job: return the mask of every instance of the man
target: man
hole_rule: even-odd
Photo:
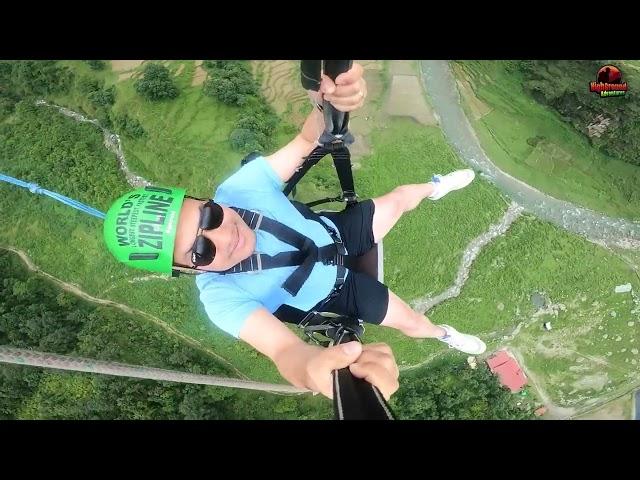
[[[445,176],[434,176],[432,182],[400,186],[383,196],[359,203],[343,212],[325,215],[320,222],[305,218],[282,193],[282,187],[313,149],[325,127],[322,113],[314,109],[306,120],[300,133],[288,144],[270,156],[257,158],[248,163],[219,186],[212,201],[185,197],[183,189],[142,189],[120,198],[110,209],[105,220],[105,238],[110,249],[118,259],[138,268],[167,272],[175,267],[203,272],[196,280],[201,300],[210,319],[224,331],[248,343],[273,361],[284,378],[294,385],[332,396],[331,371],[348,366],[353,374],[377,386],[387,400],[398,387],[398,370],[390,348],[384,344],[361,345],[353,342],[326,349],[305,343],[273,314],[284,309],[305,313],[324,300],[335,287],[338,269],[336,265],[317,262],[307,271],[302,285],[292,289],[288,282],[300,267],[292,266],[231,274],[227,271],[258,252],[274,257],[280,253],[295,250],[287,241],[260,228],[262,220],[283,224],[304,236],[312,249],[335,243],[326,226],[336,230],[350,255],[360,255],[382,240],[404,213],[413,209],[424,199],[438,200],[451,191],[467,186],[475,178],[472,170],[461,170]],[[356,317],[366,322],[394,328],[414,338],[436,338],[464,352],[478,354],[485,350],[484,342],[475,337],[459,333],[453,327],[433,325],[425,316],[414,311],[384,285],[365,274],[349,271],[337,296],[328,302],[322,310]],[[355,64],[349,71],[338,76],[334,83],[324,75],[319,93],[341,111],[352,111],[362,105],[366,92],[362,66]]]

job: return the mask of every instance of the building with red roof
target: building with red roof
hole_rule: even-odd
[[[487,363],[492,373],[496,374],[501,384],[510,389],[510,391],[514,393],[520,391],[527,383],[526,377],[515,358],[506,350],[500,350],[488,359]]]

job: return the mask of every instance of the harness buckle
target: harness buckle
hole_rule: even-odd
[[[251,274],[257,274],[261,272],[262,270],[262,264],[261,253],[255,253],[253,256],[252,254],[249,258],[251,266],[251,269],[244,273]],[[255,267],[254,264],[254,260],[253,262],[254,255],[255,255],[256,261]]]

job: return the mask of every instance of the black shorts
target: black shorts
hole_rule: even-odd
[[[359,272],[349,271],[346,280],[337,297],[332,300],[321,310],[362,319],[365,323],[380,324],[386,315],[388,307],[389,297],[388,287],[367,274]],[[332,212],[320,213],[335,224],[346,247],[349,255],[359,256],[367,252],[375,245],[372,227],[373,216],[375,209],[375,205],[371,199],[358,203],[354,206],[340,212]],[[299,323],[307,312],[283,304],[274,314],[279,318],[286,318],[294,323]]]

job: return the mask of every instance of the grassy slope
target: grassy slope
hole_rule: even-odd
[[[606,156],[591,147],[586,137],[578,133],[550,109],[536,102],[523,92],[521,80],[517,75],[505,73],[503,63],[495,61],[460,61],[454,70],[460,78],[466,77],[470,79],[478,98],[493,110],[477,121],[466,111],[486,153],[500,168],[533,186],[555,197],[574,202],[607,214],[640,220],[640,197],[637,193],[640,182],[640,168]],[[547,139],[534,147],[527,144],[527,138],[543,136]],[[629,83],[640,88],[640,78],[630,77]]]
[[[552,398],[564,406],[575,405],[599,393],[609,392],[638,375],[638,366],[632,362],[640,358],[631,351],[640,341],[640,304],[634,304],[631,294],[614,294],[614,286],[629,282],[637,292],[640,287],[640,281],[629,266],[613,254],[576,236],[564,232],[549,224],[527,216],[518,220],[504,237],[487,247],[478,258],[468,281],[459,297],[434,309],[432,317],[435,322],[452,322],[475,332],[480,332],[487,342],[489,351],[508,342],[522,351],[528,368],[544,381]],[[551,304],[562,304],[557,313],[537,314],[530,297],[535,292],[542,292]],[[606,376],[603,390],[580,385],[580,379],[592,375]],[[551,320],[552,330],[548,333],[541,325]],[[520,323],[519,333],[511,338]]]

